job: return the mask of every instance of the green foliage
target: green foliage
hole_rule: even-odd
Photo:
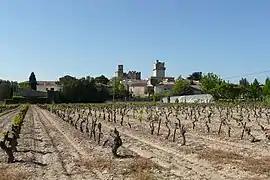
[[[25,116],[27,111],[28,111],[29,105],[23,105],[20,109],[20,111],[18,115],[16,116],[15,117],[12,122],[13,125],[17,126],[21,126],[23,120]]]
[[[239,85],[244,87],[248,87],[249,85],[249,83],[247,79],[246,78],[242,78],[239,82]]]
[[[230,83],[222,82],[221,84],[216,86],[215,88],[210,91],[210,92],[216,100],[221,99],[235,99],[239,97],[241,93],[241,89],[239,85],[232,84]]]
[[[7,134],[7,132],[5,131],[4,132],[3,130],[2,135],[4,138]]]
[[[176,97],[175,103],[179,104],[177,103],[179,103],[179,99],[177,98]]]
[[[172,90],[172,94],[175,95],[179,95],[185,91],[190,85],[190,82],[186,80],[182,79],[177,79],[179,80],[176,80],[175,84]]]
[[[190,76],[189,74],[189,77],[186,78],[190,80],[200,81],[202,78],[202,72],[193,72]]]
[[[127,97],[129,96],[129,92],[125,87],[120,81],[118,78],[114,77],[114,79],[113,77],[111,81],[112,89],[112,93],[114,94],[115,98],[122,98]]]
[[[29,85],[32,90],[37,90],[37,82],[36,77],[33,71],[30,75],[29,80]]]
[[[201,82],[202,89],[205,93],[209,93],[211,94],[215,88],[223,82],[223,80],[217,75],[213,73],[209,73],[205,75],[204,75],[201,80],[200,82]]]
[[[5,99],[10,99],[12,97],[13,93],[13,82],[0,80],[0,101],[3,101]]]
[[[270,81],[268,77],[265,82],[265,84],[263,88],[263,94],[265,97],[270,96]]]
[[[102,75],[100,76],[99,76],[94,79],[96,83],[99,83],[107,85],[110,81],[108,78],[103,75]]]
[[[29,82],[20,82],[19,85],[20,88],[23,89],[31,89],[30,84],[29,86]]]
[[[109,95],[108,88],[102,85],[101,85],[97,87],[95,83],[94,79],[90,79],[84,78],[78,79],[74,77],[70,76],[66,75],[68,76],[61,77],[57,83],[57,84],[61,84],[63,87],[63,92],[60,93],[60,99],[62,102],[71,103],[81,103],[98,102],[102,102],[108,99]]]

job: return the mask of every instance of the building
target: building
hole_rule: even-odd
[[[147,95],[148,94],[147,85],[147,80],[124,80],[120,82],[125,86],[125,88],[129,90],[130,94],[134,97],[143,97]]]
[[[139,81],[134,81],[129,83],[128,86],[129,91],[132,95],[134,97],[144,97],[148,94],[147,87],[147,81],[143,80]]]
[[[123,65],[118,65],[118,69],[115,73],[115,77],[119,78],[121,81],[123,79],[124,73],[123,69]]]
[[[162,82],[160,83],[155,86],[154,87],[154,93],[157,94],[161,94],[170,92],[173,88],[174,86],[174,82]]]
[[[156,60],[156,63],[154,63],[153,68],[153,76],[156,77],[160,78],[165,77],[165,73],[166,69],[165,64],[164,62],[159,62],[159,60]]]
[[[115,77],[119,78],[121,80],[141,80],[141,72],[133,71],[124,72],[123,67],[123,65],[118,65],[118,69],[115,73]]]
[[[59,91],[59,92],[63,91],[63,86],[56,84],[56,82],[54,81],[38,81],[37,84],[38,82],[37,87],[37,91],[43,92],[52,91]]]

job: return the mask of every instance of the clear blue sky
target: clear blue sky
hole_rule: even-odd
[[[109,77],[113,76],[118,64],[123,64],[126,71],[131,70],[141,71],[144,78],[152,74],[153,63],[158,59],[165,62],[167,67],[166,75],[171,76],[181,75],[186,76],[194,71],[214,72],[224,77],[228,77],[262,71],[270,69],[270,0],[128,0],[0,0],[0,78],[20,81],[28,79],[30,72],[34,71],[38,80],[56,80],[61,76],[68,74],[78,77],[90,75],[95,76],[103,74]],[[255,77],[262,81],[270,72],[247,77],[251,79]]]

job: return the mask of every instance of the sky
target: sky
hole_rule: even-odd
[[[34,71],[38,80],[55,80],[65,75],[71,75],[76,77],[104,75],[108,77],[113,77],[118,64],[123,64],[125,71],[133,70],[142,72],[144,78],[151,76],[153,65],[157,59],[166,64],[166,76],[187,76],[196,70],[204,73],[213,72],[232,82],[237,82],[242,75],[250,80],[257,78],[263,83],[266,76],[270,76],[270,0],[264,0],[140,0],[0,0],[0,79],[4,79],[20,81],[28,80],[30,73]]]

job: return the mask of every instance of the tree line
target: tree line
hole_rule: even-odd
[[[180,76],[176,79],[175,84],[172,90],[165,94],[160,94],[151,96],[154,100],[158,97],[184,95],[192,94],[191,89],[195,82],[199,82],[201,90],[204,93],[211,94],[216,100],[229,99],[245,99],[262,100],[270,98],[270,81],[267,77],[263,86],[262,87],[256,78],[251,84],[246,78],[241,78],[238,84],[234,84],[226,81],[216,74],[210,73],[203,74],[200,72],[194,72],[185,79]],[[60,92],[59,101],[65,103],[78,103],[101,102],[108,100],[120,99],[122,100],[127,99],[131,96],[127,88],[122,84],[118,78],[109,79],[103,75],[96,77],[91,77],[89,76],[81,78],[77,78],[69,75],[60,77],[56,83],[62,86],[62,91]],[[37,80],[34,73],[32,72],[27,82],[22,82],[20,83],[0,80],[0,101],[12,98],[13,94],[19,88],[37,90]]]
[[[235,100],[236,99],[245,99],[262,100],[270,98],[270,81],[269,77],[266,78],[264,85],[261,85],[255,77],[254,82],[250,83],[245,77],[240,79],[238,84],[229,83],[224,80],[219,76],[213,73],[208,73],[203,75],[198,73],[194,73],[188,77],[188,78],[184,79],[180,76],[176,81],[172,91],[168,93],[168,96],[174,95],[178,95],[188,90],[194,82],[194,81],[198,81],[203,92],[204,93],[211,94],[216,100],[227,99]]]

